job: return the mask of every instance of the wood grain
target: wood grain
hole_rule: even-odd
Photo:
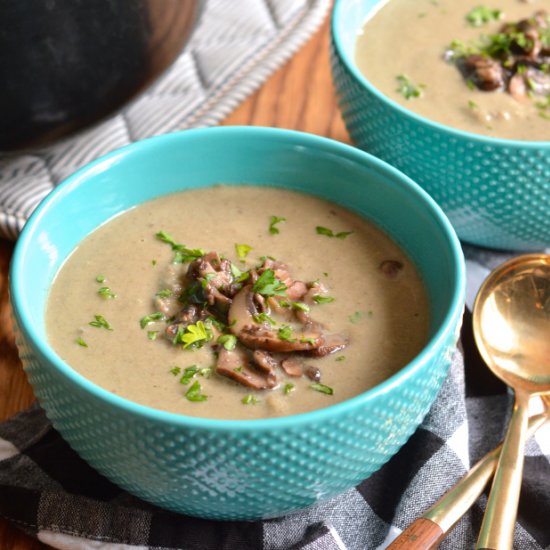
[[[222,125],[244,125],[271,126],[298,130],[349,142],[348,136],[338,111],[330,74],[329,59],[329,26],[327,21],[316,35],[282,68],[275,73],[258,91],[251,96],[224,121]],[[11,324],[8,297],[8,268],[13,248],[12,243],[0,240],[0,421],[28,407],[34,398],[23,372],[16,351]],[[47,548],[0,518],[0,550],[35,550]]]

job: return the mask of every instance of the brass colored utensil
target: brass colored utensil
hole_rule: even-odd
[[[484,457],[456,484],[425,513],[417,519],[406,529],[388,546],[387,550],[429,550],[437,546],[453,528],[456,523],[474,503],[480,495],[495,471],[500,454],[503,445],[499,445]],[[550,417],[550,396],[545,396],[543,400],[545,407],[545,411],[529,418],[527,437],[531,437]]]
[[[550,391],[550,256],[545,254],[531,254],[517,257],[505,263],[490,274],[481,287],[476,298],[473,313],[473,329],[476,342],[482,356],[491,370],[515,391],[515,405],[494,478],[476,548],[480,550],[506,550],[512,548],[514,531],[523,470],[525,441],[527,433],[529,400],[531,396]]]

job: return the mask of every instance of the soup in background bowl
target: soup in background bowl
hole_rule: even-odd
[[[498,85],[502,90],[482,91],[476,87],[489,85],[480,81],[462,53],[475,54],[485,33],[499,34],[504,24],[528,19],[543,6],[543,2],[526,3],[515,0],[492,2],[485,7],[487,23],[475,9],[479,4],[423,1],[405,3],[400,0],[336,0],[332,19],[332,70],[344,119],[353,140],[363,149],[399,168],[427,190],[448,215],[460,238],[473,244],[502,249],[535,250],[550,245],[550,221],[546,213],[550,205],[550,120],[546,94],[531,99],[532,90],[526,89],[523,100],[515,100],[507,91],[513,82],[507,78],[514,73],[514,91],[521,82],[528,88],[536,83],[529,76],[532,63],[510,60],[520,68],[509,70]],[[383,48],[380,37],[395,41],[398,34],[400,39],[393,48]],[[467,18],[482,22],[475,28]],[[434,32],[425,32],[428,25],[434,26]],[[455,55],[455,63],[444,58]],[[518,130],[510,129],[515,120]]]
[[[133,144],[86,166],[54,190],[31,217],[17,244],[10,273],[10,288],[19,349],[28,378],[54,426],[70,444],[93,467],[126,490],[157,505],[194,516],[222,519],[254,519],[278,516],[305,507],[342,492],[369,476],[398,451],[425,416],[443,381],[456,345],[464,298],[464,266],[460,247],[452,228],[433,200],[408,178],[386,164],[358,150],[329,140],[289,131],[260,128],[213,128],[172,134]],[[222,181],[227,191],[251,184],[268,193],[273,188],[309,194],[352,212],[368,221],[389,237],[415,267],[426,293],[429,319],[427,343],[405,366],[370,389],[341,402],[304,413],[268,418],[241,420],[184,415],[138,403],[105,388],[73,369],[49,344],[46,311],[52,281],[70,254],[98,228],[100,232],[147,206],[149,199],[171,202],[170,193],[210,191]],[[163,257],[183,250],[165,235],[181,230],[177,240],[185,238],[185,215],[179,221],[162,219],[146,228],[156,235],[163,229],[162,251],[142,268],[155,271]],[[101,297],[110,308],[136,287],[111,284],[111,273],[95,273],[95,266],[88,271],[92,292],[106,287],[117,298]],[[108,330],[109,316],[93,307],[98,326],[88,325],[88,315],[80,321],[98,334],[116,337],[117,325]],[[329,227],[336,235],[316,234],[330,242],[352,243],[353,234],[338,239],[337,233],[346,233],[345,218]],[[298,277],[313,278],[294,253],[283,259]],[[133,256],[143,237],[128,232],[121,258]],[[90,351],[93,343],[74,329],[71,338],[81,338],[89,347],[71,341],[80,352]],[[191,386],[180,381],[182,400]],[[226,236],[233,247],[235,238],[229,225]],[[154,347],[168,343],[155,340],[145,342]],[[193,382],[202,382],[201,373],[192,373]],[[283,234],[285,221],[273,225]],[[373,336],[373,348],[385,344]],[[264,212],[269,223],[277,212]],[[182,241],[190,247],[209,245]],[[127,322],[139,326],[139,320],[131,318]],[[151,326],[145,324],[143,339]],[[207,394],[205,385],[197,395]]]

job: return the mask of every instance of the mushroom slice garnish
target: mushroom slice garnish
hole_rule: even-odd
[[[303,363],[301,359],[292,356],[286,358],[281,361],[281,367],[284,372],[289,376],[294,377],[301,377],[304,373]]]
[[[308,351],[313,350],[323,344],[323,336],[317,332],[295,332],[288,338],[281,338],[279,332],[261,325],[247,325],[237,334],[238,340],[251,349],[258,349],[276,352]]]
[[[246,350],[238,346],[234,349],[229,351],[222,347],[219,351],[216,367],[216,372],[221,375],[228,377],[244,385],[254,389],[273,389],[277,384],[275,373],[271,370],[264,369],[261,371],[254,369],[250,364],[249,355]]]
[[[308,355],[312,357],[323,357],[341,350],[346,347],[349,343],[349,338],[346,337],[340,334],[332,334],[328,335],[325,335],[323,343],[315,349],[308,352]]]

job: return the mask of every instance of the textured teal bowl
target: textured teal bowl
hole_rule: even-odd
[[[24,228],[16,247],[11,270],[11,294],[20,353],[29,380],[53,424],[76,451],[97,470],[128,491],[162,507],[196,516],[224,519],[248,519],[272,517],[300,509],[344,491],[370,475],[398,451],[425,416],[444,379],[457,338],[464,297],[464,264],[458,241],[446,217],[424,191],[392,167],[354,148],[326,139],[283,130],[247,127],[192,130],[135,143],[88,165],[68,179],[46,198]],[[301,190],[335,201],[368,217],[388,232],[412,256],[427,286],[431,310],[430,341],[416,359],[383,384],[346,402],[307,414],[255,421],[225,421],[187,417],[148,408],[126,400],[89,382],[64,363],[47,344],[44,317],[48,288],[57,270],[79,241],[107,219],[147,199],[178,190],[211,185],[220,182],[272,185]]]
[[[345,123],[353,140],[358,146],[395,166],[421,185],[444,210],[461,239],[474,244],[502,249],[535,250],[550,246],[550,124],[548,142],[533,142],[496,139],[453,129],[428,120],[407,110],[378,91],[360,72],[353,61],[357,34],[370,13],[387,0],[336,0],[332,17],[332,39],[331,58],[333,77]]]

